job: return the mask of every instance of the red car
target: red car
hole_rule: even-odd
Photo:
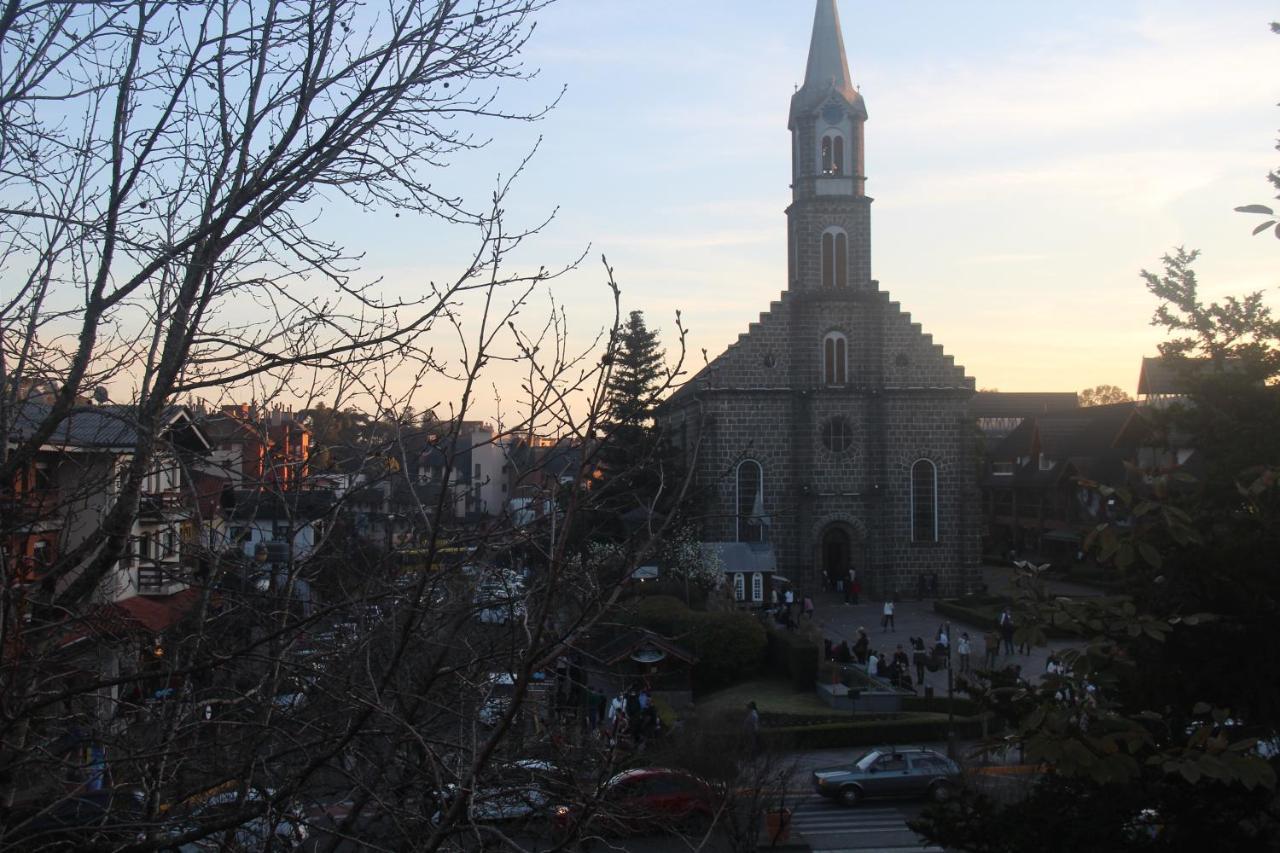
[[[581,807],[559,806],[554,813],[556,829],[562,833],[568,833],[576,828],[584,834],[626,834],[649,833],[674,829],[702,828],[711,822],[715,810],[712,790],[706,782],[684,771],[666,768],[648,768],[623,771],[611,779],[601,788],[599,800],[585,817]]]

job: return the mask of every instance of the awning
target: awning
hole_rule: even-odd
[[[199,598],[199,590],[190,588],[171,595],[150,597],[134,596],[118,601],[104,607],[96,620],[101,628],[109,633],[121,630],[132,631],[142,630],[155,634],[161,633],[174,625],[193,608]]]
[[[700,544],[705,557],[718,559],[724,572],[729,573],[774,573],[777,569],[776,556],[772,545],[767,543],[719,542],[705,542]]]

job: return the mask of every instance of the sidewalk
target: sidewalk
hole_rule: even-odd
[[[814,599],[816,610],[814,619],[822,636],[832,639],[834,645],[845,639],[853,646],[859,626],[865,628],[872,649],[891,656],[899,644],[910,657],[911,651],[909,637],[922,637],[927,648],[932,649],[939,626],[947,619],[933,610],[933,599],[916,600],[913,594],[895,602],[895,631],[887,631],[880,627],[884,601],[863,596],[859,605],[846,605],[841,594],[820,592]],[[1033,647],[1029,654],[1001,655],[998,659],[998,666],[1021,665],[1024,678],[1034,682],[1045,672],[1048,656],[1052,651],[1083,647],[1083,642],[1055,639],[1047,646]],[[958,674],[960,663],[955,651],[962,632],[968,632],[971,646],[971,666],[975,668],[982,666],[985,649],[984,628],[952,621],[949,637],[953,654],[953,666]],[[1008,594],[1013,570],[999,567],[982,567],[984,581],[993,595]],[[1064,582],[1050,582],[1050,589],[1060,594],[1083,597],[1101,594],[1094,589]],[[941,669],[935,672],[925,672],[924,685],[932,687],[936,696],[946,696],[947,672]],[[917,693],[923,695],[922,685],[916,684]]]

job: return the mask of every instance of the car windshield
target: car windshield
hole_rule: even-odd
[[[872,750],[861,757],[854,765],[860,770],[868,770],[882,754],[879,750]]]

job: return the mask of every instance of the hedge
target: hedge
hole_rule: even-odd
[[[630,609],[619,615],[619,622],[643,627],[663,636],[672,637],[676,643],[686,646],[699,657],[693,671],[696,689],[705,690],[734,683],[758,672],[766,649],[765,631],[756,618],[744,612],[714,612],[692,611],[678,598],[660,595],[628,600],[624,606]]]
[[[767,648],[766,652],[769,662],[774,670],[787,674],[795,691],[806,691],[813,690],[817,681],[821,654],[818,644],[810,638],[789,632],[770,629],[767,633]]]
[[[794,750],[915,744],[941,741],[947,739],[947,718],[946,714],[925,713],[905,715],[895,718],[860,718],[846,722],[767,728],[761,730],[762,739],[771,747]],[[955,737],[965,739],[974,739],[983,736],[982,716],[957,717],[954,721]]]

